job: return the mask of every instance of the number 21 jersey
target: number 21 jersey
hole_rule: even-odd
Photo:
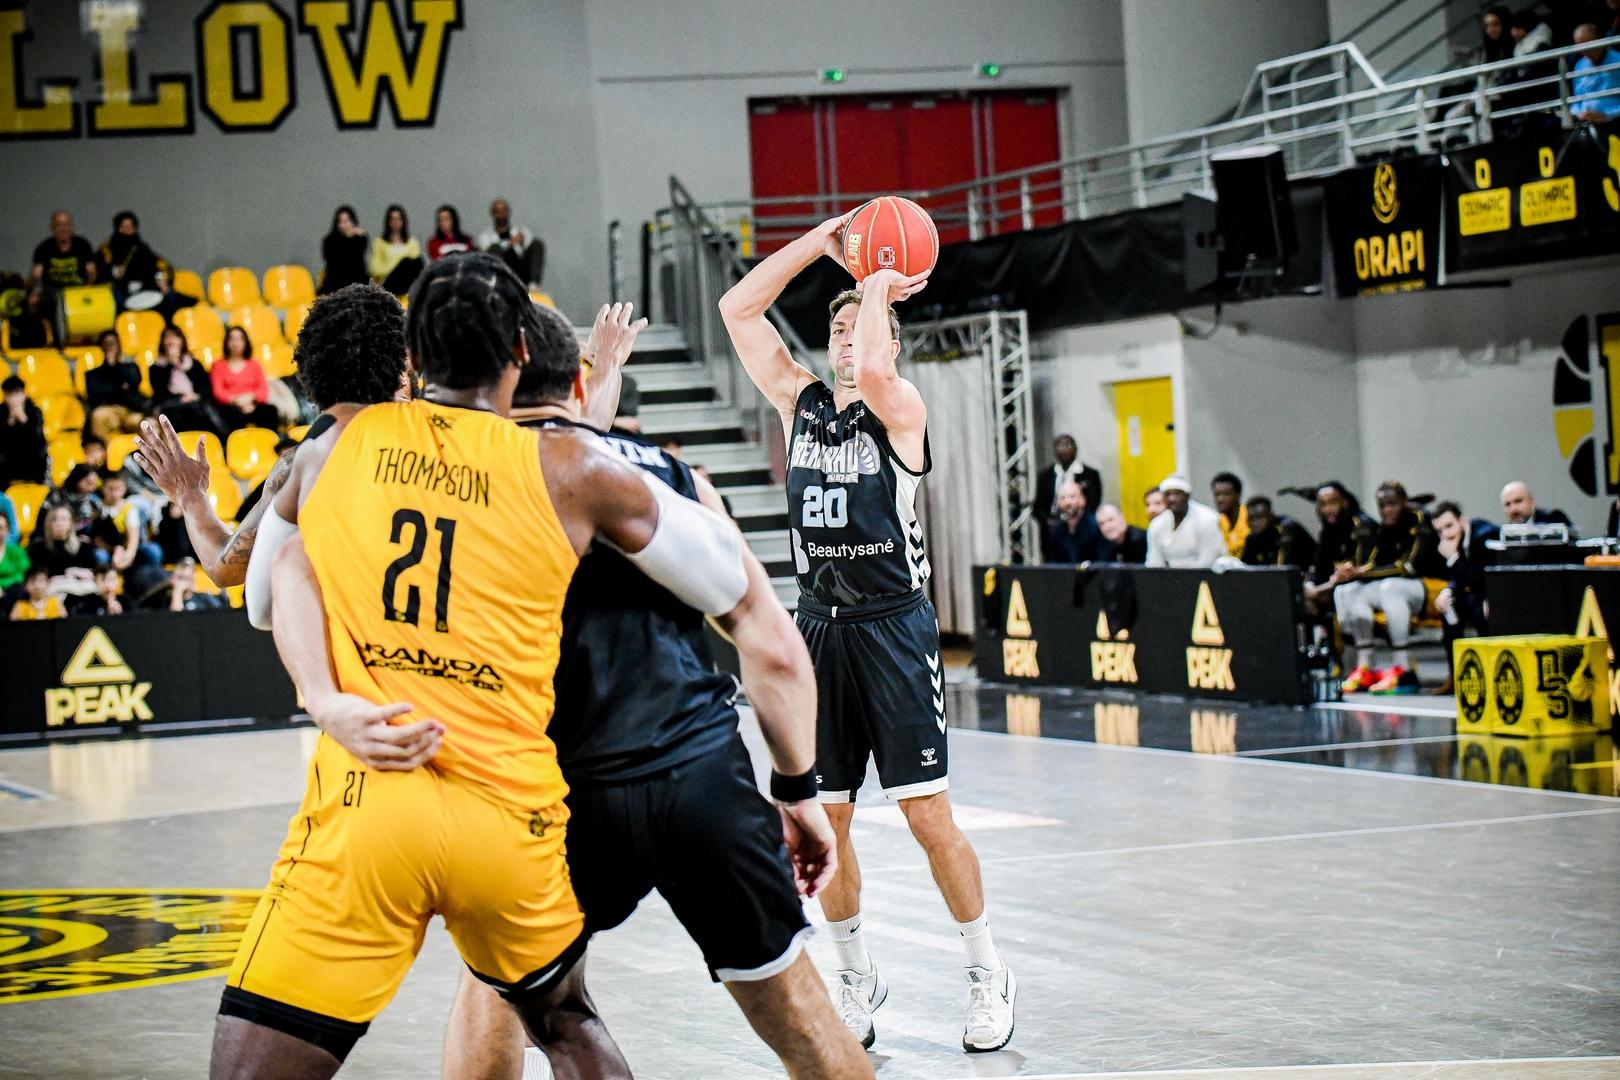
[[[839,411],[830,387],[818,379],[806,387],[796,401],[788,453],[787,478],[790,534],[800,594],[826,607],[853,606],[906,595],[923,586],[931,572],[915,507],[916,493],[932,464],[925,435],[923,472],[912,472],[896,457],[881,420],[860,400]]]

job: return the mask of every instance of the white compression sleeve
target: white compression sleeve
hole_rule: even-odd
[[[271,630],[271,577],[274,558],[281,545],[297,533],[297,526],[283,519],[272,504],[262,516],[245,577],[245,601],[251,623],[255,628],[267,631]]]
[[[708,615],[723,615],[734,609],[747,591],[747,573],[742,554],[742,537],[735,525],[696,502],[683,497],[655,477],[637,469],[659,506],[659,519],[651,541],[638,553],[620,552],[650,578],[667,588],[682,602]]]

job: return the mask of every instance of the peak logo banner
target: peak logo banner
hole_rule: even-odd
[[[166,984],[224,974],[233,960],[259,899],[257,890],[38,889],[34,890],[0,890],[0,1004],[40,1000]]]

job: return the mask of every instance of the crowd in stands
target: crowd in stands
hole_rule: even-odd
[[[1053,445],[1054,463],[1038,475],[1035,513],[1041,528],[1045,563],[1099,567],[1114,564],[1229,572],[1262,567],[1293,567],[1301,574],[1305,619],[1326,627],[1336,621],[1347,644],[1345,691],[1414,692],[1419,685],[1410,653],[1414,623],[1438,622],[1449,662],[1451,641],[1469,631],[1482,635],[1490,631],[1485,569],[1514,557],[1487,546],[1501,536],[1497,524],[1467,516],[1456,501],[1424,499],[1430,507],[1420,506],[1397,480],[1381,483],[1375,493],[1376,517],[1365,512],[1356,496],[1337,479],[1286,494],[1314,500],[1317,531],[1276,510],[1269,495],[1244,496],[1242,479],[1227,470],[1214,475],[1209,505],[1193,499],[1191,483],[1182,475],[1170,475],[1144,497],[1147,530],[1128,524],[1118,505],[1093,501],[1088,489],[1102,495],[1098,471],[1078,462],[1075,439],[1061,434]],[[1562,525],[1571,540],[1579,539],[1569,518],[1559,510],[1539,508],[1527,483],[1513,480],[1500,491],[1503,520],[1510,525]],[[1375,668],[1375,632],[1381,614],[1393,654],[1390,667]],[[1435,692],[1451,692],[1449,681]]]
[[[411,233],[407,212],[401,205],[391,205],[385,210],[383,226],[377,237],[368,237],[353,206],[340,206],[335,212],[330,230],[322,242],[323,271],[319,291],[323,294],[370,279],[402,298],[427,264],[458,253],[479,250],[501,257],[533,291],[542,288],[546,247],[531,227],[514,223],[509,201],[497,197],[489,207],[490,224],[474,238],[463,231],[458,208],[448,204],[439,206],[434,215],[434,228],[425,245]]]
[[[1620,36],[1620,0],[1543,0],[1518,10],[1496,5],[1483,11],[1481,45],[1458,59],[1463,67],[1514,61],[1504,72],[1484,77],[1485,88],[1503,87],[1490,93],[1492,111],[1541,106],[1561,93],[1546,86],[1513,85],[1558,76],[1558,59],[1538,59],[1538,55],[1554,49]],[[1600,123],[1620,116],[1620,49],[1599,45],[1585,52],[1571,65],[1567,64],[1569,109],[1576,120]],[[1447,97],[1475,94],[1479,86],[1473,81],[1448,85],[1444,90]],[[1447,110],[1448,120],[1469,116],[1475,105],[1470,101],[1456,103]],[[1523,127],[1523,117],[1508,120],[1510,128]]]

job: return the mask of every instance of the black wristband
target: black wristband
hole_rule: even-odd
[[[814,799],[818,793],[817,770],[813,767],[804,773],[796,775],[783,775],[773,769],[771,773],[770,792],[772,799],[780,803],[795,803]]]

